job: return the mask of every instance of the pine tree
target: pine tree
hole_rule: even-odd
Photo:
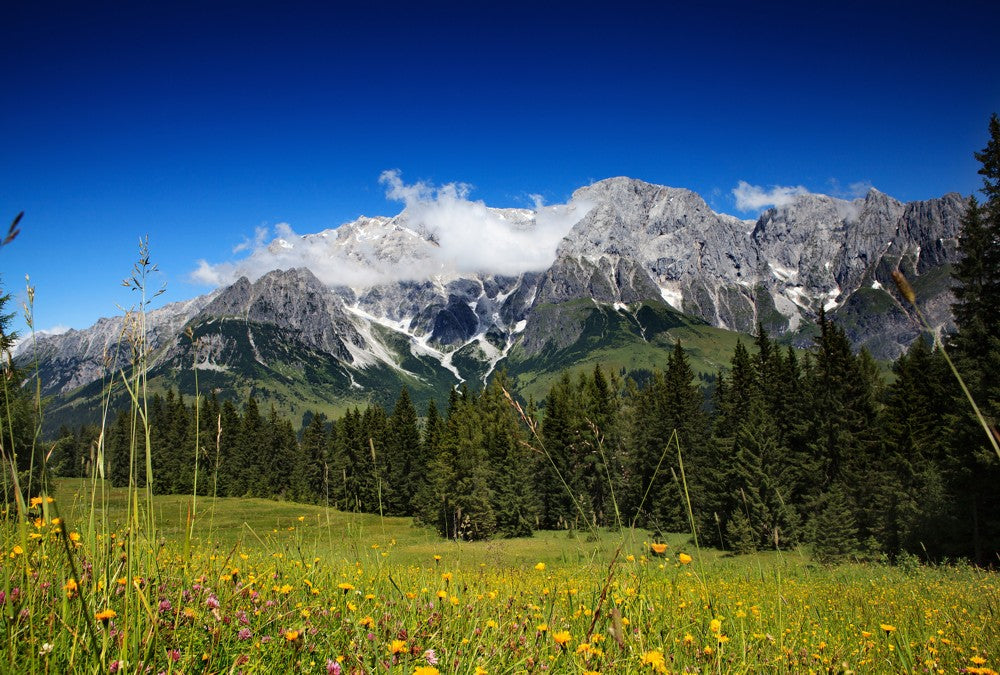
[[[213,488],[219,496],[239,496],[243,494],[240,490],[240,479],[242,471],[242,467],[239,463],[241,456],[240,442],[242,421],[239,412],[231,400],[226,400],[222,403],[217,423],[221,428],[221,433],[216,429],[218,447],[213,464]]]
[[[500,536],[509,537],[530,536],[533,531],[537,508],[531,479],[533,467],[521,433],[520,423],[515,411],[504,396],[504,391],[509,385],[505,371],[498,371],[478,399],[477,406],[483,432],[483,442],[487,464],[490,469],[490,482],[493,510],[496,515],[496,531]]]
[[[300,448],[301,461],[297,463],[297,471],[293,481],[292,493],[298,501],[313,503],[326,503],[327,451],[329,440],[327,433],[325,415],[321,413],[312,416],[308,426],[303,430]]]
[[[826,564],[836,562],[859,550],[858,532],[844,485],[837,483],[825,492],[815,503],[816,515],[811,522],[810,540],[812,544],[812,555],[818,561]]]
[[[974,156],[982,164],[978,172],[983,178],[982,193],[986,201],[980,206],[973,197],[963,221],[959,242],[960,259],[953,269],[956,303],[953,307],[958,333],[949,339],[955,350],[956,364],[995,435],[1000,415],[1000,380],[995,376],[1000,370],[1000,266],[1000,119],[995,113],[989,121],[989,139],[985,148]],[[949,469],[949,489],[955,497],[955,516],[958,529],[966,531],[968,543],[965,553],[980,563],[994,559],[994,554],[1000,550],[1000,497],[993,487],[1000,478],[1000,463],[967,403],[961,400],[948,428],[951,441]]]
[[[386,513],[396,515],[411,515],[413,498],[419,485],[414,473],[421,460],[421,442],[416,413],[407,388],[402,387],[392,413],[389,417],[385,440],[386,470]]]
[[[886,474],[885,487],[876,494],[879,517],[874,534],[891,560],[904,551],[922,555],[925,551],[936,557],[957,553],[948,544],[953,538],[953,527],[947,515],[954,501],[947,497],[945,480],[948,474],[948,453],[947,418],[953,414],[957,402],[951,390],[954,383],[939,352],[933,351],[921,337],[894,364],[895,381],[888,387],[880,425],[883,430],[884,459],[880,469]]]
[[[580,439],[572,418],[573,388],[568,373],[564,373],[561,379],[552,388],[545,402],[545,417],[541,427],[542,448],[535,456],[534,482],[539,501],[539,523],[541,529],[563,529],[579,521],[580,514],[574,501],[583,493],[577,478],[577,468],[574,464],[575,445]]]

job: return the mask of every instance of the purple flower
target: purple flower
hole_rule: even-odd
[[[252,637],[252,633],[249,628],[244,628],[239,630],[237,634],[237,638],[242,641],[248,640]]]
[[[208,596],[205,603],[210,609],[217,609],[221,606],[215,594],[213,593]]]
[[[176,662],[180,660],[181,654],[179,650],[173,649],[168,652],[168,656],[172,662]]]
[[[168,599],[162,599],[159,604],[159,611],[162,613],[168,612],[172,610],[172,605]]]
[[[435,649],[427,649],[423,654],[424,659],[426,660],[428,664],[433,666],[438,664],[438,659],[434,650]]]
[[[326,663],[326,669],[328,675],[341,675],[341,666],[338,661],[328,659]]]

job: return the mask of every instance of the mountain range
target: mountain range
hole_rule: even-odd
[[[758,323],[790,345],[809,345],[820,310],[844,327],[854,344],[881,359],[896,358],[921,331],[893,286],[891,272],[899,268],[915,287],[924,313],[938,331],[951,328],[951,270],[966,199],[954,192],[932,200],[903,203],[872,188],[862,199],[846,200],[818,194],[800,194],[748,221],[716,212],[695,192],[621,177],[598,181],[573,193],[574,223],[558,245],[552,263],[527,270],[472,271],[462,260],[442,260],[435,225],[417,209],[405,208],[397,217],[364,217],[328,231],[272,241],[267,248],[279,260],[284,252],[304,250],[324,265],[270,270],[255,278],[243,276],[206,295],[153,310],[146,317],[152,388],[176,387],[191,395],[197,374],[199,390],[237,399],[253,394],[290,415],[310,410],[334,413],[366,400],[389,405],[404,384],[418,400],[443,396],[459,381],[481,382],[501,366],[523,393],[541,397],[559,371],[602,364],[625,371],[649,370],[662,364],[670,345],[679,340],[690,349],[695,368],[708,374],[725,366],[738,333],[753,333]],[[102,387],[131,361],[127,340],[135,317],[103,318],[88,329],[38,337],[33,352],[22,344],[16,358],[36,364],[44,393],[51,398],[48,423],[74,423],[96,418]],[[543,215],[536,209],[488,209],[488,215],[523,236],[526,258],[538,260],[530,244]],[[393,270],[395,274],[344,284],[323,273],[332,264],[356,270]]]

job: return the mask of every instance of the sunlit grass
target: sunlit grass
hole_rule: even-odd
[[[107,492],[109,535],[77,536],[90,508],[86,481],[63,480],[55,497],[62,522],[33,521],[27,547],[19,549],[16,527],[5,524],[0,532],[5,670],[44,672],[132,672],[149,665],[153,672],[417,672],[420,667],[460,673],[557,672],[846,672],[987,672],[996,665],[998,582],[995,573],[964,566],[902,568],[870,565],[818,566],[792,551],[730,558],[721,552],[694,552],[685,535],[670,535],[663,556],[656,555],[643,531],[585,533],[543,532],[529,539],[463,543],[446,541],[404,519],[335,512],[319,507],[262,500],[201,499],[187,558],[183,547],[189,497],[154,497],[160,539],[132,547],[140,574],[126,577],[127,490]],[[63,525],[73,534],[75,553],[90,572],[71,582],[57,530]],[[87,640],[81,593],[97,631],[97,649]],[[681,551],[697,558],[682,565]],[[137,649],[125,649],[135,632]],[[31,513],[45,519],[40,505]]]

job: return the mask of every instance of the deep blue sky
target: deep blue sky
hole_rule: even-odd
[[[766,187],[789,184],[828,194],[865,181],[902,200],[930,198],[953,190],[968,194],[980,186],[972,153],[985,145],[987,119],[1000,105],[996,31],[1000,10],[988,2],[914,3],[691,3],[695,8],[667,3],[349,3],[202,2],[26,2],[5,4],[0,21],[0,226],[24,209],[21,237],[0,253],[2,284],[20,300],[25,272],[37,287],[36,326],[84,326],[133,299],[118,284],[129,272],[139,236],[147,233],[172,301],[208,290],[187,280],[198,259],[221,262],[259,226],[288,222],[299,232],[319,231],[366,214],[394,215],[402,207],[387,200],[377,177],[385,169],[400,169],[404,181],[465,182],[475,186],[471,196],[496,206],[528,206],[533,192],[552,203],[565,201],[576,187],[617,174],[697,190],[718,210],[738,214],[731,191],[740,180]]]

